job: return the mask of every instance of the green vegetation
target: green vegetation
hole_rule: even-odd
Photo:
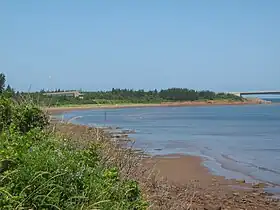
[[[102,155],[102,148],[98,141],[93,141],[87,146],[82,148],[78,147],[68,139],[52,131],[48,117],[34,103],[26,102],[26,100],[16,101],[5,94],[4,84],[0,96],[0,209],[14,210],[15,209],[74,209],[147,209],[147,203],[143,201],[137,182],[127,178],[123,178],[117,165],[107,164]]]
[[[123,89],[113,89],[109,91],[79,91],[84,95],[81,97],[66,96],[64,95],[60,96],[52,95],[45,95],[46,92],[62,92],[63,90],[58,89],[54,91],[48,91],[42,90],[38,92],[33,92],[23,93],[16,92],[8,85],[6,89],[4,85],[5,81],[5,75],[0,74],[0,93],[3,92],[9,97],[12,97],[16,99],[23,97],[28,99],[41,106],[56,106],[92,104],[131,104],[146,103],[144,104],[153,103],[172,102],[195,101],[220,100],[233,101],[243,101],[244,99],[235,95],[224,93],[215,93],[215,92],[206,90],[198,91],[192,89],[182,88],[172,88],[159,90],[151,90],[147,91],[143,90]],[[64,90],[67,91],[72,91],[70,90]]]
[[[117,89],[113,89],[109,91],[83,92],[83,98],[77,98],[66,96],[48,96],[44,95],[45,91],[38,92],[34,93],[28,93],[35,101],[39,101],[42,106],[59,106],[75,104],[118,104],[141,103],[153,103],[170,102],[193,101],[221,100],[236,101],[242,101],[242,98],[234,95],[222,93],[217,93],[210,91],[197,91],[189,89],[183,88],[172,88],[158,91],[158,90],[147,91],[141,90]]]
[[[5,76],[2,72],[0,75],[0,92],[1,94],[4,90],[5,86],[5,80],[6,82]]]

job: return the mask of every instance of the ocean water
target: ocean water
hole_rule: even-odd
[[[197,155],[201,156],[204,160],[204,164],[216,175],[222,175],[228,178],[244,179],[252,182],[259,181],[269,183],[275,186],[280,186],[280,105],[270,105],[223,106],[187,107],[166,107],[113,109],[109,110],[87,110],[70,112],[63,117],[67,119],[80,116],[74,120],[75,123],[98,126],[118,126],[124,129],[132,129],[136,131],[131,137],[136,139],[135,147],[145,150],[148,153],[156,155],[174,154],[175,153]]]

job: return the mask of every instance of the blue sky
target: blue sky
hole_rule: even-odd
[[[0,71],[6,73],[9,83],[16,89],[27,90],[32,84],[32,90],[60,88],[65,89],[83,89],[90,90],[111,89],[112,87],[152,89],[156,88],[181,87],[219,91],[271,90],[280,89],[280,1],[276,0],[236,0],[232,1],[216,0],[179,0],[175,1],[167,0],[154,1],[148,0],[98,0],[86,0],[82,1],[70,0],[50,0],[46,1],[30,0],[1,0],[0,5]]]

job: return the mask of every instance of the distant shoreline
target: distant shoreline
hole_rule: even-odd
[[[110,105],[106,104],[98,104],[76,105],[65,106],[55,107],[51,107],[43,108],[43,109],[52,114],[57,114],[67,112],[82,110],[101,109],[109,109],[128,108],[132,108],[153,107],[173,107],[194,106],[208,106],[229,105],[246,105],[267,104],[268,102],[258,99],[250,99],[252,100],[240,101],[217,101],[213,100],[205,101],[197,101],[175,102],[166,102],[154,104],[113,104]]]

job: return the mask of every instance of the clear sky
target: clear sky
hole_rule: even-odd
[[[78,89],[95,90],[117,88],[139,88],[148,89],[174,87],[184,87],[198,89],[210,89],[216,91],[275,90],[280,90],[280,0],[274,0],[153,0],[43,0],[0,0],[0,72],[4,72],[8,78],[8,82],[16,89],[27,90],[32,84],[32,90],[60,88],[65,89]]]

